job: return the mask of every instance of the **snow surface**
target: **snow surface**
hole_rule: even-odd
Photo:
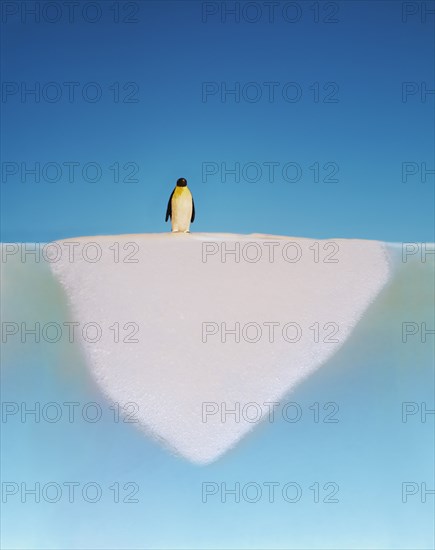
[[[73,320],[82,323],[97,322],[102,329],[101,339],[94,343],[81,339],[91,373],[106,396],[122,405],[135,402],[140,428],[191,461],[201,464],[211,462],[227,451],[258,424],[258,418],[267,419],[273,403],[282,403],[287,393],[308,375],[316,370],[342,346],[364,312],[389,279],[391,270],[385,244],[374,241],[335,239],[327,241],[264,235],[206,234],[166,234],[154,234],[83,237],[56,242],[65,251],[65,243],[76,243],[73,257],[65,253],[51,265],[52,271],[66,292]],[[236,343],[234,334],[228,333],[223,343],[222,322],[231,331],[236,322],[240,323],[240,341]],[[120,342],[114,342],[114,323],[119,323]],[[222,412],[240,409],[240,418]],[[96,262],[90,261],[98,248],[102,255]],[[240,249],[239,259],[228,251]],[[263,323],[276,323],[271,343],[272,326]],[[204,335],[205,327],[216,334]],[[283,333],[283,326],[295,322]],[[115,262],[116,249],[120,255]]]

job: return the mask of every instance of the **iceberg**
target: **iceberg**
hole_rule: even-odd
[[[293,388],[334,354],[347,339],[363,314],[391,277],[392,268],[386,245],[381,242],[339,239],[326,241],[265,235],[204,234],[150,234],[84,237],[51,243],[41,250],[41,258],[48,262],[55,277],[62,287],[74,322],[86,328],[87,334],[78,338],[93,377],[107,398],[126,408],[128,403],[135,403],[140,428],[194,463],[208,463],[227,451],[264,418],[269,417]]]
[[[103,331],[98,342],[82,341],[89,368],[105,395],[124,406],[128,403],[137,403],[137,417],[142,428],[194,463],[205,463],[215,460],[254,427],[258,418],[266,417],[292,388],[326,361],[348,337],[368,306],[388,281],[390,269],[385,245],[376,242],[336,240],[323,242],[307,239],[290,239],[268,236],[162,234],[158,235],[127,235],[84,238],[58,243],[60,252],[72,242],[76,243],[74,261],[65,253],[53,255],[52,270],[68,298],[74,320],[82,323],[91,321],[106,329],[116,323],[125,328],[125,342],[115,341],[113,331]],[[232,422],[225,411],[235,411]]]

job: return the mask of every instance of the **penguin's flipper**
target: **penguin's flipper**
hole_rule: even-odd
[[[195,218],[195,207],[193,197],[192,198],[192,208],[191,223],[193,223]]]
[[[168,202],[166,214],[165,221],[166,222],[168,221],[169,217],[173,216],[172,215],[171,201],[175,190],[171,193],[171,194]]]

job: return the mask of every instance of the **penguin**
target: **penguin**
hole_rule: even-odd
[[[165,221],[166,223],[171,217],[172,232],[180,232],[189,233],[190,223],[193,223],[195,218],[195,208],[193,198],[191,193],[187,186],[187,182],[185,178],[179,178],[177,181],[176,186],[171,195],[168,202]]]

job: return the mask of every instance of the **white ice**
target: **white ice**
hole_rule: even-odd
[[[59,261],[51,263],[52,270],[64,289],[71,307],[72,319],[81,323],[96,322],[102,327],[102,339],[95,343],[82,341],[90,370],[105,395],[120,404],[136,403],[139,427],[194,463],[209,463],[226,452],[254,427],[258,409],[266,419],[271,402],[279,402],[305,377],[316,370],[344,343],[367,308],[389,279],[390,267],[384,243],[374,241],[331,239],[327,241],[264,235],[206,234],[173,234],[169,233],[76,238],[57,242],[63,251]],[[223,409],[234,410],[237,402],[241,410],[249,403],[255,403],[235,423],[234,416],[221,417]],[[234,329],[236,322],[240,323],[240,343],[230,332],[223,343],[222,322],[228,330]],[[114,323],[119,323],[121,342],[114,342]],[[73,259],[66,252],[65,242],[75,243]],[[121,341],[134,332],[135,325],[140,330],[130,337],[138,342]],[[100,247],[101,259],[91,261]],[[238,247],[239,258],[230,253]],[[293,322],[283,334],[283,326]],[[206,328],[216,334],[205,335]]]

